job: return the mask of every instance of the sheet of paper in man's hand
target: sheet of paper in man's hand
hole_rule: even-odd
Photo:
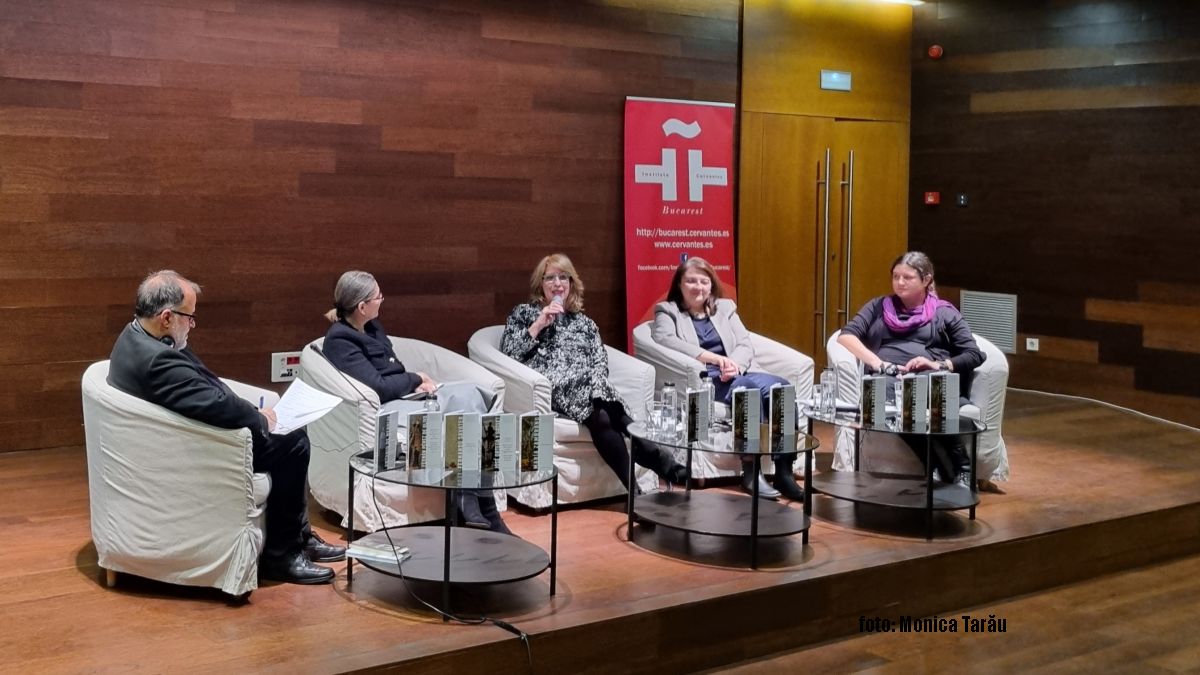
[[[343,401],[340,397],[320,391],[297,379],[289,387],[273,409],[276,415],[276,425],[272,433],[278,435],[284,435],[318,420]]]

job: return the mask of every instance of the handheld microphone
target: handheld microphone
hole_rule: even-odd
[[[551,303],[559,306],[563,306],[564,302],[563,296],[560,294],[556,294],[551,298]],[[552,316],[552,323],[558,317]]]

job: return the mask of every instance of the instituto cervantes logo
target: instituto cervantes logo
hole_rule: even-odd
[[[659,184],[661,191],[661,199],[665,202],[678,201],[677,174],[677,148],[661,148],[661,164],[635,164],[634,183],[649,184]],[[703,202],[705,186],[728,186],[728,168],[704,166],[702,149],[687,149],[687,181],[689,202]],[[698,137],[702,131],[698,122],[694,121],[687,125],[677,118],[670,118],[662,126],[664,137],[677,135],[689,140]]]

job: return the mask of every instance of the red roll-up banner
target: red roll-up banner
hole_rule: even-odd
[[[735,112],[734,104],[628,97],[625,104],[624,187],[628,342],[632,352],[632,330],[637,325],[653,318],[653,305],[665,299],[674,270],[688,257],[703,257],[717,269],[727,298],[736,296],[733,231],[733,136]]]

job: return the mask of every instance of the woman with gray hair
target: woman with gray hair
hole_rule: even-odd
[[[471,383],[436,383],[427,373],[408,371],[396,355],[388,336],[378,319],[384,297],[373,275],[355,270],[342,274],[335,287],[334,296],[335,308],[325,315],[332,323],[325,336],[323,352],[333,366],[374,390],[385,408],[399,410],[403,420],[405,413],[422,410],[422,402],[401,400],[414,392],[437,397],[441,410],[449,412],[487,412],[487,406],[478,389]],[[500,516],[494,498],[489,491],[476,492],[460,490],[458,508],[465,525],[512,534]]]

